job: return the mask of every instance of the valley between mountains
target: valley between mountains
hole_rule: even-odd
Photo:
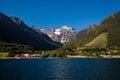
[[[24,21],[16,17],[12,16],[8,16],[1,12],[0,13],[0,58],[12,57],[19,58],[31,58],[35,57],[46,58],[61,58],[59,57],[66,58],[89,58],[87,57],[93,58],[97,58],[95,57],[102,58],[112,58],[110,57],[116,58],[120,57],[120,12],[117,12],[103,20],[99,25],[93,24],[89,26],[85,29],[81,30],[82,31],[77,32],[73,27],[65,25],[58,28],[57,29],[53,27],[48,29],[46,29],[42,28],[38,29],[34,26],[29,26],[24,23]]]

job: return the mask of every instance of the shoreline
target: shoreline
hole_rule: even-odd
[[[109,55],[101,55],[97,57],[98,56],[84,56],[78,55],[70,56],[72,55],[67,55],[67,58],[120,58],[120,55],[111,55],[113,56]]]
[[[15,58],[17,57],[4,57],[0,58],[1,59],[38,59],[36,58],[41,59],[43,58],[40,57],[34,57],[32,58],[20,57]]]
[[[120,55],[116,55],[110,56],[112,55],[100,55],[100,57],[94,56],[96,57],[92,56],[84,56],[78,55],[74,55],[70,56],[72,55],[67,55],[67,57],[63,57],[67,59],[68,57],[68,59],[73,58],[120,58]],[[3,59],[52,59],[63,58],[61,57],[54,57],[56,58],[52,57],[45,58],[37,57],[33,57],[31,58],[27,57],[29,58],[23,57],[1,57],[0,60]]]

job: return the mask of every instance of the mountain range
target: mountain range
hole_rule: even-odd
[[[62,27],[57,29],[55,28],[51,28],[46,30],[44,29],[40,29],[40,31],[48,35],[52,40],[58,42],[63,43],[70,42],[68,41],[72,38],[75,38],[77,33],[74,28],[66,26],[62,26]]]
[[[57,28],[43,29],[38,29],[33,26],[30,27],[25,24],[22,20],[16,17],[11,16],[9,17],[2,13],[0,13],[0,41],[8,42],[9,43],[14,42],[22,44],[28,45],[33,48],[35,49],[44,50],[53,50],[58,48],[62,46],[61,42],[62,43],[66,43],[67,41],[69,47],[78,47],[85,46],[102,47],[106,48],[109,47],[120,47],[120,12],[117,12],[103,20],[99,25],[94,24],[89,26],[89,27],[85,29],[78,32],[76,32],[74,28],[66,26],[62,26],[61,28],[55,29]]]
[[[45,50],[51,50],[59,48],[61,45],[62,44],[53,41],[45,34],[39,31],[38,33],[35,29],[33,29],[31,28],[26,25],[23,21],[16,17],[9,17],[4,14],[0,12],[0,41],[11,42],[9,43],[14,42],[22,44],[28,45],[34,48],[34,49]]]

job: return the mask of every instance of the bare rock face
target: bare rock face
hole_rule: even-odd
[[[68,42],[71,38],[75,38],[76,34],[76,32],[74,28],[66,26],[62,26],[62,27],[58,29],[52,28],[46,30],[44,29],[40,29],[40,31],[46,34],[54,41],[62,43]]]

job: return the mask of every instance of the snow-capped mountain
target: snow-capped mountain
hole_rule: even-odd
[[[46,34],[54,41],[63,43],[68,42],[71,38],[75,38],[76,34],[76,32],[74,28],[66,26],[62,26],[62,27],[58,29],[52,28],[46,30],[44,29],[40,29],[40,31]]]

